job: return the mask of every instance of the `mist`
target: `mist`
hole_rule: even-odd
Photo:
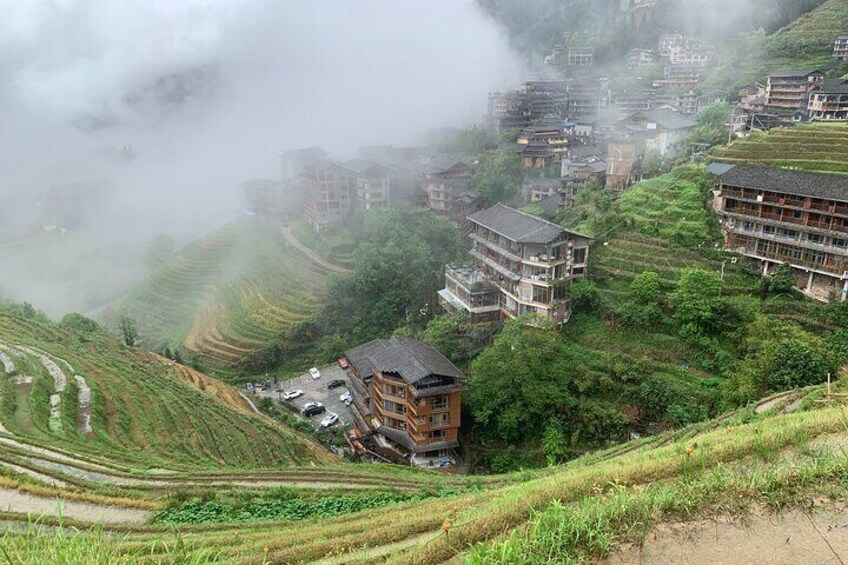
[[[109,188],[104,197],[87,202],[87,229],[114,248],[122,244],[136,251],[162,231],[185,242],[235,217],[241,204],[236,186],[247,179],[279,177],[279,153],[289,149],[319,144],[335,157],[350,157],[360,145],[413,143],[429,127],[470,125],[482,119],[488,91],[519,82],[521,70],[500,29],[470,1],[440,0],[423,3],[387,0],[284,2],[272,0],[0,0],[0,157],[0,256],[6,239],[39,229],[45,189],[77,183],[104,182]],[[20,299],[27,280],[44,276],[51,266],[41,261],[37,272],[0,272],[0,293]]]
[[[131,211],[132,223],[149,233],[175,229],[195,232],[230,216],[237,205],[236,185],[245,179],[278,176],[277,156],[285,149],[318,144],[342,158],[364,144],[410,143],[420,131],[436,126],[472,124],[484,113],[486,92],[516,78],[517,66],[498,29],[469,2],[445,0],[423,4],[382,0],[281,3],[269,0],[218,1],[202,0],[78,0],[21,2],[2,0],[5,18],[0,24],[0,99],[4,109],[0,134],[0,165],[3,193],[106,178],[114,184],[120,208]]]

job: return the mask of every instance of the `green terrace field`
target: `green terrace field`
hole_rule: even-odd
[[[139,467],[161,467],[171,469],[262,467],[271,468],[331,459],[316,444],[304,437],[252,413],[246,402],[225,385],[209,380],[164,358],[143,351],[126,348],[101,332],[75,333],[41,323],[0,315],[0,351],[5,361],[6,374],[2,379],[2,399],[0,417],[4,432],[29,443],[73,451],[81,457]],[[199,387],[201,380],[211,386],[205,394]]]
[[[231,371],[249,355],[279,341],[286,331],[316,312],[322,302],[327,270],[287,243],[276,229],[245,220],[230,224],[197,240],[177,253],[161,268],[126,296],[111,306],[104,319],[113,324],[121,314],[137,319],[145,346],[156,348],[166,346],[173,348],[183,347],[205,368],[225,372]]]
[[[86,520],[64,520],[79,529],[10,528],[0,543],[7,555],[25,563],[40,563],[49,556],[103,555],[103,563],[374,563],[433,564],[449,562],[488,563],[600,562],[610,557],[625,544],[645,542],[651,534],[671,537],[670,542],[686,541],[663,523],[709,519],[718,514],[742,519],[751,515],[816,506],[836,509],[848,475],[845,410],[839,399],[823,400],[824,389],[817,387],[781,394],[716,419],[662,435],[640,439],[545,470],[492,477],[474,483],[445,477],[435,491],[420,490],[406,498],[394,490],[393,502],[380,501],[374,489],[359,495],[301,493],[302,516],[283,513],[284,519],[208,522],[173,527],[158,523],[156,518],[200,511],[227,516],[225,501],[208,507],[199,499],[166,512],[153,511],[150,523],[87,525]],[[424,485],[434,474],[381,466],[370,471],[371,481],[382,474],[387,482],[418,476]],[[292,493],[265,501],[291,508]],[[368,481],[354,470],[350,481]],[[5,513],[6,519],[21,520],[21,514]],[[42,524],[57,524],[56,519],[45,518]],[[789,551],[782,543],[774,551]]]
[[[821,172],[848,173],[848,126],[842,123],[834,124],[813,123],[800,125],[793,128],[778,128],[765,132],[753,134],[746,138],[737,140],[726,146],[714,148],[710,153],[710,160],[719,162],[758,164]]]

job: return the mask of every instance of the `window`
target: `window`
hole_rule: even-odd
[[[385,394],[389,394],[401,398],[405,398],[405,390],[403,387],[391,385],[387,383],[383,383],[382,389]]]
[[[401,414],[406,414],[406,407],[405,405],[388,400],[383,400],[383,407],[386,411]]]
[[[390,428],[402,431],[406,431],[406,422],[404,421],[389,417],[385,417],[385,425]]]
[[[448,395],[441,395],[430,398],[430,407],[432,411],[439,410],[444,410],[448,409],[449,405],[448,399]]]
[[[430,427],[444,427],[450,425],[450,420],[449,413],[441,413],[430,416]]]
[[[586,262],[587,248],[578,248],[573,250],[573,262],[576,264],[581,264]]]
[[[445,430],[437,430],[430,432],[429,436],[431,440],[436,440],[443,439],[445,436]]]
[[[820,244],[822,243],[823,239],[824,238],[820,235],[811,233],[807,233],[807,241],[811,243]]]

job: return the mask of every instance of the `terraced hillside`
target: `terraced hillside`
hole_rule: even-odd
[[[276,229],[245,220],[228,225],[188,245],[135,290],[112,306],[103,318],[112,323],[122,314],[137,319],[145,346],[156,348],[166,345],[172,348],[184,347],[206,368],[229,370],[252,353],[273,343],[296,324],[316,312],[322,301],[324,285],[328,270],[288,243]]]
[[[824,172],[848,173],[848,124],[803,124],[793,128],[777,128],[767,132],[754,134],[744,139],[737,140],[726,146],[714,148],[710,154],[710,160],[732,163],[749,163]]]
[[[735,517],[794,509],[806,512],[814,524],[820,519],[810,504],[841,511],[835,502],[844,490],[848,460],[844,407],[838,397],[824,401],[824,389],[818,387],[776,395],[748,408],[676,432],[638,440],[543,471],[487,478],[471,484],[458,478],[443,478],[454,490],[435,496],[425,495],[351,513],[280,520],[235,520],[181,527],[177,538],[163,526],[116,520],[114,516],[70,522],[83,529],[77,533],[9,530],[0,542],[7,553],[35,559],[42,555],[88,550],[107,555],[109,563],[183,562],[188,563],[442,563],[450,561],[472,563],[528,563],[638,560],[639,545],[652,531],[654,537],[670,534],[662,523],[710,519],[717,514]],[[365,473],[353,466],[348,478],[351,487],[384,484],[400,489],[432,482],[433,474],[380,466]],[[830,528],[820,522],[821,538],[814,531],[794,533],[792,543],[778,544],[774,551],[826,551]],[[86,522],[105,522],[105,530],[133,534],[126,536],[106,536],[100,528],[86,529]],[[130,500],[144,512],[156,507],[136,493]],[[844,552],[838,538],[830,540],[833,551]],[[21,520],[21,514],[4,513],[6,519]]]
[[[204,468],[271,468],[330,460],[330,456],[310,440],[253,413],[247,403],[229,387],[158,356],[124,347],[100,331],[82,333],[0,314],[0,358],[4,371],[0,384],[0,432],[33,445],[57,447],[87,459],[143,468],[160,467],[174,471]]]

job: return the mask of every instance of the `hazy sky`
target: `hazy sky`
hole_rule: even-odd
[[[238,204],[235,185],[242,180],[278,175],[277,154],[288,148],[320,144],[335,155],[349,156],[359,144],[411,143],[417,133],[430,127],[470,124],[482,118],[488,91],[519,82],[521,72],[498,27],[478,11],[471,0],[301,0],[0,0],[0,171],[0,196],[45,186],[100,179],[114,181],[120,207],[133,215],[120,225],[175,231],[172,226],[186,219],[193,232],[230,217]],[[176,74],[192,77],[182,92],[161,78]],[[119,149],[130,144],[136,156],[131,162],[120,159]]]

